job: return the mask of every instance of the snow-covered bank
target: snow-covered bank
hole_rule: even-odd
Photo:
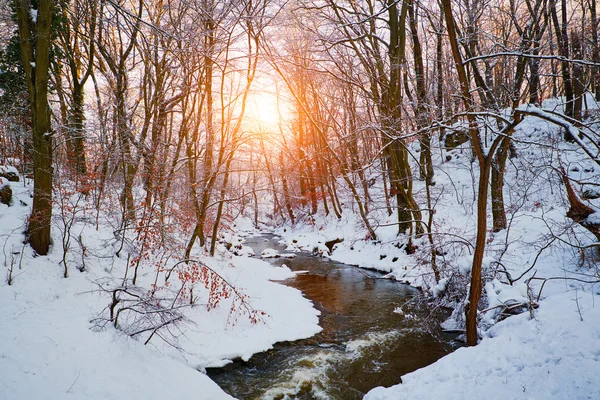
[[[459,349],[430,366],[402,376],[403,383],[387,389],[381,387],[374,389],[365,396],[365,400],[396,400],[409,399],[414,400],[447,399],[532,400],[562,399],[567,400],[600,399],[599,374],[600,370],[600,309],[597,297],[600,293],[596,288],[597,293],[572,290],[546,298],[535,313],[535,319],[531,320],[527,313],[511,317],[497,324],[486,332],[486,337],[475,347]]]
[[[8,400],[21,399],[117,399],[130,398],[159,399],[175,397],[186,399],[224,399],[231,398],[206,376],[172,357],[158,354],[151,346],[146,346],[115,331],[97,332],[90,330],[90,319],[107,304],[105,299],[91,292],[94,288],[88,277],[78,273],[71,278],[65,279],[61,277],[56,262],[40,257],[24,261],[23,269],[15,279],[13,286],[7,286],[4,281],[0,287],[0,318],[2,325],[0,332],[0,398]]]
[[[201,259],[244,294],[251,307],[261,313],[260,322],[254,323],[244,316],[231,314],[233,298],[224,299],[210,312],[205,305],[206,294],[198,289],[198,305],[185,308],[185,320],[169,328],[168,344],[155,336],[146,347],[143,340],[134,340],[108,324],[98,331],[96,322],[91,322],[105,311],[111,300],[109,293],[99,290],[99,286],[122,280],[127,258],[115,256],[115,237],[109,226],[101,224],[98,232],[92,223],[77,223],[73,231],[81,234],[86,247],[86,271],[80,272],[74,267],[78,264],[72,258],[68,278],[63,277],[61,240],[58,228],[53,229],[54,245],[48,257],[36,257],[30,248],[22,244],[24,223],[30,211],[30,197],[31,186],[23,187],[23,183],[10,183],[14,193],[13,206],[0,205],[0,235],[3,252],[0,257],[3,273],[0,289],[0,400],[77,398],[82,399],[160,399],[169,398],[192,399],[231,399],[199,369],[223,365],[236,357],[248,359],[252,354],[269,349],[275,342],[305,338],[319,332],[318,312],[298,290],[271,281],[295,276],[289,269],[272,266],[261,260],[226,255],[213,259],[206,257]],[[138,286],[150,289],[155,281],[156,269],[150,262],[141,269]]]
[[[307,224],[300,224],[293,228],[279,228],[275,232],[285,238],[288,251],[306,251],[329,258],[334,261],[369,269],[390,273],[389,277],[416,287],[425,287],[432,281],[425,278],[433,273],[427,264],[415,263],[415,258],[408,256],[404,250],[398,247],[399,240],[394,227],[379,228],[377,232],[379,236],[378,241],[364,240],[364,235],[359,228],[360,222],[349,211],[341,221],[332,216],[324,217],[317,217],[317,225]],[[332,246],[333,252],[329,251],[326,243],[338,239],[344,240]],[[392,223],[393,217],[388,217],[384,220]]]

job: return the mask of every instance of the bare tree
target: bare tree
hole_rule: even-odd
[[[138,165],[135,150],[135,137],[129,98],[129,86],[131,62],[130,56],[135,47],[140,28],[143,9],[143,1],[139,0],[134,14],[126,8],[115,3],[108,3],[113,6],[106,8],[100,8],[99,14],[104,16],[98,27],[98,34],[96,45],[101,57],[98,61],[100,69],[107,80],[111,91],[114,126],[120,149],[121,169],[123,176],[123,190],[121,198],[124,225],[134,220],[136,208],[134,202],[133,187]],[[138,142],[144,139],[140,138]]]
[[[85,118],[84,107],[84,87],[87,81],[92,74],[95,48],[95,41],[97,18],[97,4],[91,1],[83,0],[77,0],[68,8],[63,8],[63,17],[66,22],[63,29],[59,30],[59,42],[62,50],[66,57],[67,75],[70,89],[69,114],[67,125],[67,153],[69,157],[69,162],[78,175],[85,175],[87,171],[86,160],[84,122]]]
[[[55,4],[52,0],[40,0],[38,9],[34,10],[29,0],[19,0],[15,2],[23,64],[30,98],[30,104],[32,112],[33,139],[34,181],[34,194],[32,211],[29,221],[28,234],[29,242],[34,250],[41,255],[45,255],[49,252],[52,209],[52,191],[53,169],[52,161],[53,145],[53,131],[51,125],[51,113],[48,101],[48,90],[50,58],[52,15]]]

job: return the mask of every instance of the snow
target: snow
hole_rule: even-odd
[[[280,256],[279,252],[276,250],[271,248],[267,248],[261,252],[261,258],[279,258]]]
[[[240,246],[236,246],[233,250],[233,254],[237,256],[244,256],[249,257],[255,255],[255,254],[254,250],[250,247],[245,245],[238,245]]]
[[[437,297],[446,290],[446,287],[449,280],[449,278],[442,278],[444,279],[440,279],[439,283],[432,288],[432,292],[434,297]]]
[[[0,285],[1,318],[3,327],[0,331],[0,399],[77,398],[81,399],[168,398],[175,395],[179,398],[192,399],[200,395],[207,399],[229,399],[219,387],[204,375],[171,357],[158,354],[150,347],[125,337],[114,331],[97,333],[90,330],[89,321],[95,309],[103,307],[106,300],[90,292],[92,288],[83,273],[68,279],[61,278],[59,269],[55,263],[38,257],[35,262],[23,267],[12,286]]]
[[[18,175],[19,173],[19,172],[14,166],[6,165],[0,165],[0,173],[9,174],[14,174]]]
[[[465,276],[471,275],[470,274],[472,266],[472,261],[473,263],[472,257],[463,257],[458,260],[458,269],[461,274]]]
[[[589,224],[600,225],[600,216],[598,212],[594,212],[587,217],[586,220]]]
[[[262,260],[230,255],[227,251],[212,259],[195,254],[244,294],[248,303],[256,310],[264,312],[259,322],[253,323],[243,315],[231,316],[231,299],[223,301],[210,312],[203,304],[205,294],[197,293],[199,305],[186,309],[185,321],[173,327],[172,346],[154,337],[146,347],[143,339],[135,340],[109,325],[98,331],[95,320],[110,303],[110,295],[98,290],[98,286],[122,279],[126,258],[114,256],[114,237],[111,226],[101,223],[97,232],[93,224],[76,223],[73,232],[82,233],[88,253],[85,272],[79,272],[70,258],[69,278],[64,279],[58,220],[53,231],[54,244],[49,255],[44,257],[35,256],[30,248],[22,243],[22,231],[31,207],[9,207],[0,204],[0,235],[3,243],[0,261],[3,275],[0,284],[0,344],[0,399],[121,399],[126,398],[161,399],[168,398],[217,400],[231,398],[203,373],[204,368],[222,366],[237,358],[248,360],[253,354],[270,349],[277,341],[290,341],[311,336],[322,330],[318,325],[319,313],[299,290],[271,281],[291,278],[296,275],[287,267],[275,267]],[[139,276],[139,286],[149,288],[154,281],[155,268],[151,265],[144,265]],[[27,187],[22,184],[12,186],[15,198],[30,204],[31,181],[27,180]],[[7,283],[12,269],[12,285]]]

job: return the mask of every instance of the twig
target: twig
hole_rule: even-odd
[[[81,370],[79,370],[76,378],[69,388],[66,392],[67,393],[71,393],[71,390],[77,382],[80,376]]]
[[[577,278],[569,277],[557,277],[543,278],[539,278],[534,276],[528,279],[530,280],[534,280],[532,279],[540,280],[544,281],[541,286],[539,291],[538,294],[536,301],[540,300],[543,289],[546,282],[550,280],[572,280],[583,283],[591,284],[600,283],[600,279],[590,281]]]
[[[580,317],[580,321],[583,322],[583,319],[580,306],[579,304],[579,300],[577,288],[575,291],[575,301],[577,306],[577,310]]]

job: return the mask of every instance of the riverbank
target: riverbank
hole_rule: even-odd
[[[149,334],[141,333],[130,338],[126,333],[128,319],[122,316],[122,326],[117,330],[106,320],[112,294],[107,288],[124,287],[131,277],[124,279],[129,259],[125,250],[116,256],[120,244],[113,233],[114,228],[102,218],[98,230],[87,218],[79,218],[73,227],[86,245],[86,258],[84,271],[78,270],[77,258],[68,258],[69,278],[64,278],[59,230],[53,230],[54,243],[49,256],[37,257],[28,246],[24,246],[22,233],[29,211],[31,185],[25,186],[21,183],[10,183],[14,196],[11,208],[0,203],[0,234],[3,251],[0,255],[3,274],[0,284],[0,400],[53,399],[121,399],[125,398],[162,399],[166,398],[215,400],[231,398],[203,373],[204,368],[221,366],[237,358],[246,360],[254,354],[271,348],[274,343],[310,337],[321,330],[318,324],[318,312],[299,290],[271,281],[287,279],[295,275],[290,269],[271,265],[259,259],[231,256],[225,250],[220,257],[210,258],[198,252],[193,255],[230,282],[244,298],[260,320],[253,322],[239,305],[235,306],[236,295],[221,299],[217,306],[207,311],[207,293],[201,289],[195,291],[195,306],[178,303],[185,307],[185,319],[160,331],[144,346]],[[162,274],[159,281],[154,260],[144,260],[140,266],[137,285],[141,290],[132,293],[142,296],[152,290],[154,284],[159,283],[160,289],[155,299],[166,298],[177,281],[171,276],[172,287],[161,284]],[[74,247],[71,254],[78,255],[78,248]]]
[[[600,370],[600,332],[598,298],[600,290],[596,251],[585,247],[596,241],[587,231],[566,216],[569,209],[560,175],[548,170],[548,160],[565,167],[572,180],[581,184],[581,192],[598,184],[597,165],[585,155],[577,145],[562,142],[560,129],[528,116],[519,126],[513,136],[517,156],[507,164],[504,187],[511,187],[510,196],[505,198],[508,221],[508,228],[496,233],[488,231],[483,269],[485,281],[479,321],[481,343],[473,348],[462,348],[427,367],[403,376],[401,385],[373,390],[366,398],[370,400],[507,398],[514,399],[600,399],[596,373]],[[464,329],[463,317],[472,261],[476,216],[473,209],[478,177],[466,147],[445,152],[436,166],[435,186],[430,187],[435,202],[434,235],[436,261],[441,273],[439,283],[435,280],[431,262],[431,246],[426,236],[413,240],[414,253],[406,254],[407,237],[397,233],[394,213],[388,215],[380,188],[376,182],[371,188],[371,196],[376,200],[370,215],[378,240],[366,239],[364,225],[356,213],[346,209],[340,220],[332,215],[302,216],[294,226],[290,225],[274,230],[284,237],[289,251],[312,248],[333,260],[387,272],[390,277],[420,288],[433,299],[456,309],[443,326],[454,331]],[[415,181],[414,192],[419,204],[427,204],[423,182]],[[343,204],[354,204],[349,196],[342,199]],[[328,250],[325,244],[333,241],[340,242]],[[550,141],[557,147],[545,147]]]
[[[402,384],[387,388],[379,387],[368,393],[364,400],[423,400],[438,399],[457,400],[485,398],[491,400],[545,400],[549,399],[568,400],[599,399],[598,373],[600,369],[600,310],[598,304],[599,292],[570,291],[550,296],[541,302],[533,320],[526,313],[508,318],[486,331],[482,340],[476,347],[461,348],[427,367],[402,376]]]
[[[523,275],[534,278],[528,287],[522,280],[511,285],[494,279],[485,286],[484,295],[488,305],[481,314],[481,341],[476,347],[459,349],[426,367],[402,376],[402,384],[387,388],[379,387],[368,393],[366,400],[493,399],[600,399],[600,389],[597,384],[600,367],[600,311],[598,304],[600,286],[593,277],[596,265],[592,258],[582,262],[580,253],[559,241],[544,249],[538,244],[547,233],[546,221],[564,221],[565,208],[557,207],[552,211],[529,210],[516,217],[509,232],[490,236],[489,260],[509,246],[511,251],[503,256],[503,262],[512,279]],[[432,274],[428,265],[419,263],[417,257],[408,255],[396,246],[398,239],[382,230],[381,241],[362,240],[353,228],[354,224],[341,223],[332,218],[316,219],[314,223],[274,230],[284,236],[288,252],[297,249],[321,249],[324,256],[336,261],[352,263],[357,266],[389,272],[388,276],[419,287],[432,298],[441,294],[439,285],[432,283]],[[524,307],[521,314],[511,316],[498,323],[500,306],[515,302],[530,303],[536,307],[529,312]],[[468,274],[469,257],[456,257],[453,273],[464,279]],[[323,248],[324,244],[335,239],[343,239],[329,256]],[[460,322],[452,318],[444,325],[452,329],[460,328]],[[462,309],[458,308],[452,317],[460,317]],[[446,274],[442,279],[452,277]]]
[[[321,311],[320,322],[323,331],[307,340],[277,344],[273,350],[253,356],[248,362],[235,362],[222,368],[209,370],[208,375],[229,393],[241,399],[261,399],[265,400],[301,398],[359,400],[371,389],[378,385],[393,385],[400,381],[399,372],[406,373],[430,364],[456,348],[453,335],[443,334],[439,328],[443,313],[432,315],[431,310],[422,308],[413,300],[418,291],[409,286],[390,279],[382,279],[382,273],[363,270],[306,252],[287,253],[285,244],[279,243],[279,237],[266,234],[261,237],[250,237],[243,243],[270,260],[275,265],[285,265],[299,273],[295,278],[283,281],[286,285],[299,289]]]

